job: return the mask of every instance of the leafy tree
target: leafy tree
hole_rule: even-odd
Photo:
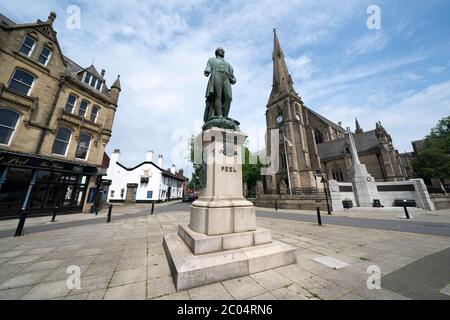
[[[260,160],[260,157],[253,154],[250,151],[245,145],[244,147],[244,159],[242,167],[243,175],[243,182],[247,184],[248,190],[253,190],[256,186],[257,181],[261,179],[261,170],[262,164]],[[254,159],[256,158],[256,164],[254,160]]]
[[[425,145],[423,150],[419,151],[412,163],[414,170],[417,176],[427,181],[433,178],[450,179],[450,115],[440,120],[436,127],[432,129],[430,135],[427,136],[425,140]]]

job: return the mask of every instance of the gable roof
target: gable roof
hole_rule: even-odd
[[[324,161],[344,157],[346,153],[345,147],[349,144],[347,138],[343,138],[324,143],[318,144],[317,143],[317,147],[319,154],[320,159]],[[365,132],[357,135],[353,135],[358,153],[363,153],[371,151],[379,150],[379,142],[375,130],[371,131]]]
[[[4,24],[2,27],[7,30],[29,29],[30,28],[37,30],[46,37],[55,43],[58,51],[60,55],[62,61],[65,66],[67,66],[65,59],[57,38],[57,32],[53,28],[53,22],[57,15],[52,11],[49,16],[47,21],[42,21],[38,19],[35,23],[30,23],[18,24],[9,19],[3,15],[0,16],[0,21]]]
[[[154,166],[156,168],[161,171],[162,174],[179,180],[184,180],[182,181],[189,179],[186,177],[173,174],[169,171],[161,168],[154,163],[150,161],[145,161],[139,164],[134,167],[130,168],[125,167],[124,165],[119,162],[116,162],[120,167],[127,171],[133,171],[137,169],[146,164],[150,164]]]
[[[326,124],[343,133],[346,133],[346,130],[323,116],[316,112],[305,106],[304,106],[309,112],[318,118],[322,121],[326,123]]]

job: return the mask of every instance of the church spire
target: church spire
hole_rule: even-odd
[[[358,119],[356,117],[355,121],[356,125],[356,129],[355,133],[358,134],[360,134],[364,132],[359,123]]]
[[[271,94],[269,100],[268,107],[276,101],[288,94],[298,97],[293,86],[292,78],[288,71],[283,52],[279,43],[278,37],[275,28],[274,31],[274,40],[273,63],[273,85]]]

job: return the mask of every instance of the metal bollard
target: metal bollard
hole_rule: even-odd
[[[318,222],[319,226],[322,226],[322,222],[320,210],[320,207],[315,208],[317,209],[317,214]]]
[[[275,211],[278,211],[278,208],[277,201],[275,201]]]
[[[113,205],[111,203],[109,206],[107,218],[107,223],[110,223],[111,221],[111,217]]]
[[[25,209],[22,209],[20,213],[20,218],[19,223],[16,230],[14,237],[19,237],[23,235],[23,230],[27,216],[27,213]]]
[[[97,204],[94,209],[95,215],[96,216],[98,216],[99,208],[99,207]]]
[[[408,219],[409,221],[410,218],[408,210],[406,206],[407,205],[404,205],[404,209],[406,217],[406,219]]]
[[[52,223],[56,222],[56,218],[57,212],[59,208],[57,207],[55,207],[53,211],[53,213],[51,221]]]
[[[155,201],[154,203],[154,201],[152,202],[151,215],[155,214],[154,213]]]

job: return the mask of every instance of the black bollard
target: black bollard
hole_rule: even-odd
[[[151,215],[155,214],[154,213],[155,201],[154,203],[154,201],[152,202]]]
[[[19,237],[23,235],[23,230],[27,216],[27,213],[25,209],[22,209],[20,213],[20,218],[19,223],[16,230],[14,237]]]
[[[275,211],[278,211],[278,208],[277,201],[275,201]]]
[[[110,223],[111,221],[111,217],[113,205],[111,203],[109,206],[107,218],[107,223]]]
[[[53,215],[51,221],[52,223],[56,222],[56,214],[57,216],[58,207],[55,207],[53,211]]]
[[[408,219],[409,221],[410,218],[408,210],[406,206],[407,205],[404,205],[404,209],[406,217],[406,219]]]
[[[97,204],[94,208],[95,216],[98,216],[99,208],[99,207]]]
[[[318,222],[319,226],[322,226],[322,221],[321,216],[320,209],[319,207],[315,208],[317,209],[317,214]]]

